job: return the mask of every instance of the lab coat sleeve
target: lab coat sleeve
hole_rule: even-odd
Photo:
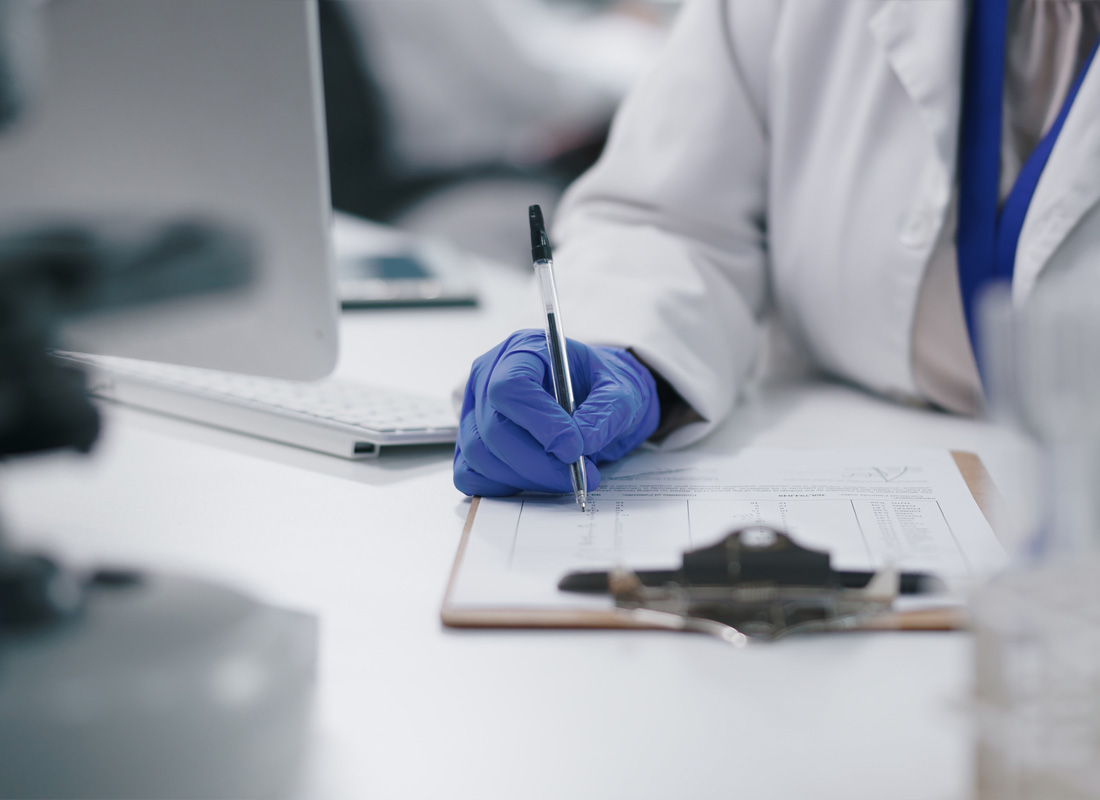
[[[759,82],[746,80],[746,71],[758,77],[768,46],[754,45],[747,54],[737,54],[731,28],[743,20],[719,0],[693,0],[685,5],[660,58],[624,101],[615,118],[605,152],[595,166],[568,190],[558,210],[554,231],[558,288],[571,339],[630,348],[668,381],[704,420],[679,429],[664,440],[661,447],[681,447],[706,435],[728,414],[752,367],[761,341],[760,320],[768,299],[765,236],[767,138]],[[753,2],[736,9],[748,9],[744,25],[768,28],[750,9],[773,7],[772,2]],[[738,56],[755,58],[752,64],[739,64]]]

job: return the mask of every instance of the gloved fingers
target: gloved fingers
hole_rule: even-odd
[[[632,451],[648,439],[648,435],[634,432],[613,441],[606,447],[590,456],[598,463],[617,460]]]
[[[457,488],[464,493],[471,496],[502,497],[516,494],[520,489],[487,478],[473,469],[463,455],[460,448],[456,447],[454,462],[454,483]]]
[[[531,352],[519,351],[504,355],[494,367],[485,389],[488,405],[529,434],[542,448],[564,462],[576,461],[582,453],[583,443],[582,434],[574,420],[560,405],[548,389],[547,366],[541,358]],[[486,437],[491,444],[494,439]]]
[[[471,496],[498,497],[511,496],[519,493],[521,489],[488,478],[478,472],[471,466],[460,450],[456,448],[456,454],[454,460],[454,485],[465,494]],[[586,491],[591,492],[598,488],[601,480],[601,473],[593,460],[586,458]],[[561,494],[566,494],[572,491],[571,481],[569,489]]]
[[[593,387],[586,400],[578,407],[573,419],[581,433],[585,453],[593,454],[603,450],[637,425],[644,410],[637,389],[617,380],[603,380]]]
[[[476,416],[481,439],[487,450],[516,473],[524,477],[534,485],[529,487],[544,491],[563,491],[560,482],[566,466],[571,462],[563,460],[548,452],[524,429],[498,412]]]
[[[486,425],[479,424],[478,415],[468,415],[460,422],[460,440],[463,457],[473,470],[491,481],[524,490],[566,492],[572,490],[567,465],[547,452],[525,431],[500,415],[488,412]]]

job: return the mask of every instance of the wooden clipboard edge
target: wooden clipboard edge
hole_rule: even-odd
[[[979,456],[972,452],[951,450],[951,455],[975,501],[984,516],[996,534],[996,509],[998,505],[1002,505],[1003,498],[990,476]]]
[[[659,629],[652,625],[640,623],[626,612],[611,608],[604,610],[558,610],[515,608],[455,608],[450,605],[450,600],[465,553],[480,497],[473,497],[464,527],[444,597],[440,617],[444,626],[456,628],[544,629],[548,628],[593,629]],[[907,612],[887,615],[879,622],[869,621],[861,630],[950,630],[966,627],[966,613],[958,609]],[[994,505],[1000,500],[1000,495],[979,456],[973,452],[951,450],[951,455],[975,501],[990,525],[994,526]]]
[[[467,516],[446,589],[440,615],[442,623],[447,627],[468,628],[643,628],[629,614],[612,608],[604,610],[569,610],[565,611],[517,608],[513,609],[494,608],[457,608],[452,606],[450,601],[465,555],[472,527],[481,498],[473,497]]]
[[[441,612],[441,619],[445,625],[452,625],[448,620],[448,615],[450,608],[450,600],[465,554],[474,519],[481,500],[481,496],[474,496],[472,500],[466,519],[445,592]]]

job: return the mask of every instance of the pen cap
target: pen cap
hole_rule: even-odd
[[[552,256],[542,212],[538,204],[529,206],[529,221],[532,251],[532,260],[535,262],[552,260]]]

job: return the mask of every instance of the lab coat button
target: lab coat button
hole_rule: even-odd
[[[933,232],[933,222],[930,214],[923,212],[914,212],[906,218],[900,230],[899,239],[903,246],[911,248],[919,248],[927,246],[931,240]]]

